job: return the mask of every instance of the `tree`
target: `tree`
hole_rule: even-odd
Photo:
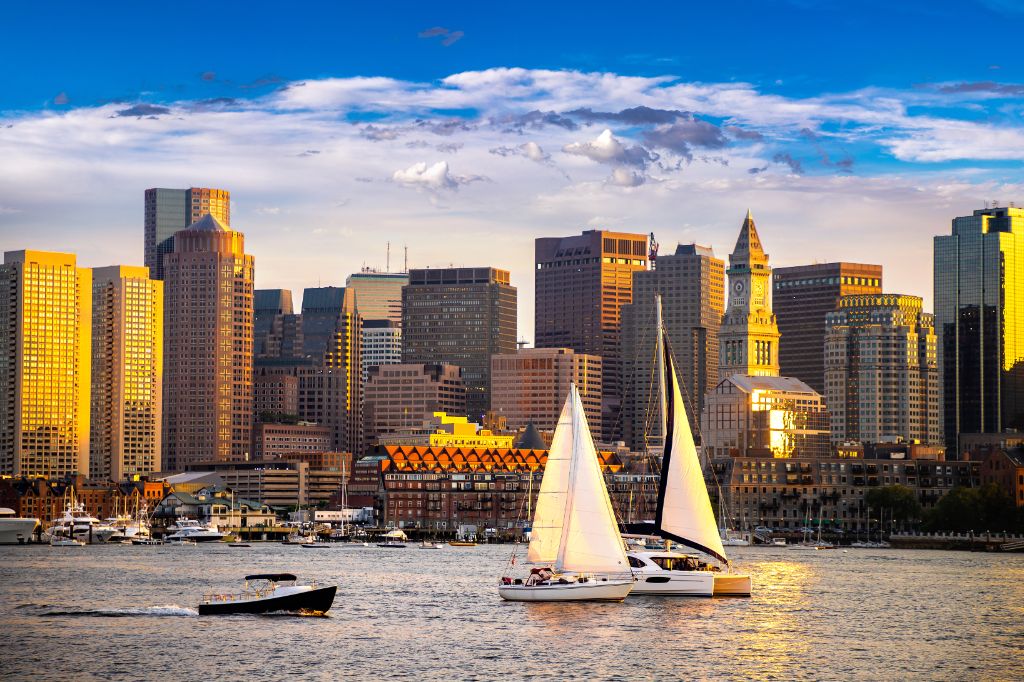
[[[864,500],[869,507],[878,511],[886,510],[892,520],[898,522],[904,527],[909,523],[919,520],[922,516],[922,509],[914,491],[908,487],[899,484],[870,489]]]
[[[926,525],[929,530],[947,532],[1013,532],[1021,529],[1022,514],[1016,509],[1013,501],[1000,486],[991,483],[979,488],[956,487],[941,498],[929,515]]]

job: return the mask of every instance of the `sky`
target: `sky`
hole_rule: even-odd
[[[0,224],[0,248],[75,252],[84,267],[142,263],[143,190],[150,187],[218,186],[232,193],[232,227],[245,233],[247,251],[255,256],[258,289],[338,285],[363,266],[385,268],[388,241],[395,271],[407,246],[409,267],[494,266],[508,269],[519,292],[519,336],[533,337],[533,239],[601,228],[655,234],[664,254],[680,243],[705,243],[726,260],[748,208],[775,267],[841,260],[882,264],[886,291],[932,297],[932,237],[949,231],[950,220],[993,202],[1024,201],[1024,56],[1011,36],[1024,15],[1024,0],[919,1],[728,0],[712,3],[625,4],[619,3],[287,3],[20,3],[6,6],[0,24]]]

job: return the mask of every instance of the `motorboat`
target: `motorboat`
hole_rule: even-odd
[[[440,543],[427,541],[425,540],[420,543],[419,548],[422,549],[441,549],[445,546]]]
[[[404,531],[398,529],[394,529],[381,536],[385,539],[381,542],[376,543],[378,547],[391,548],[403,548],[407,546],[405,542],[408,538]]]
[[[448,544],[454,547],[468,547],[477,546],[478,543],[473,541],[457,540],[451,540]]]
[[[211,542],[217,542],[223,540],[224,534],[197,520],[182,517],[175,525],[167,529],[177,531],[165,538],[166,544],[176,544],[188,541],[192,543]]]
[[[57,535],[52,535],[49,541],[49,545],[56,547],[81,547],[87,544],[83,541],[68,537]]]
[[[506,576],[500,578],[498,591],[501,598],[510,601],[544,602],[563,601],[623,601],[634,585],[627,558],[578,389],[573,382],[561,413],[552,441],[533,516],[527,561],[535,565],[525,579]]]
[[[205,595],[198,607],[199,615],[255,614],[270,613],[288,613],[302,615],[323,615],[331,608],[337,589],[337,585],[321,586],[314,582],[307,584],[298,584],[296,576],[288,573],[246,575],[243,590],[238,593]]]
[[[22,544],[30,542],[33,531],[39,523],[39,519],[17,517],[15,510],[0,506],[0,544]]]
[[[663,550],[661,551],[629,551],[627,554],[632,572],[637,581],[631,593],[635,595],[692,596],[699,597],[714,597],[715,575],[719,568],[691,554]]]
[[[229,547],[238,548],[250,548],[251,544],[243,542],[233,542],[229,543]]]
[[[316,541],[304,543],[301,545],[303,548],[318,549],[327,549],[331,548],[334,544],[317,540]]]
[[[73,494],[70,500],[66,505],[63,514],[59,517],[54,519],[51,526],[45,530],[41,539],[48,541],[55,536],[75,539],[87,543],[98,544],[106,542],[117,531],[114,527],[89,514],[82,503],[76,503]]]
[[[107,541],[114,542],[122,541],[126,544],[137,538],[151,537],[151,529],[148,521],[147,506],[144,504],[136,507],[135,513],[131,515],[122,514],[106,520],[108,525],[112,526],[115,530],[114,534]]]
[[[162,540],[156,539],[149,537],[144,537],[140,538],[132,538],[130,543],[134,546],[152,546],[163,545],[166,543]]]

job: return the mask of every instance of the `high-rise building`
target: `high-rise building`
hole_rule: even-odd
[[[943,395],[944,429],[948,453],[956,452],[959,434],[1001,432],[1009,429],[1024,430],[1024,208],[1001,207],[975,210],[973,215],[953,218],[951,234],[934,237],[934,296],[939,368]]]
[[[270,356],[274,357],[279,356],[285,316],[293,316],[292,291],[283,289],[254,290],[254,353],[256,357]]]
[[[461,368],[466,391],[466,410],[471,420],[478,421],[490,407],[491,369],[490,357],[495,354],[512,352],[516,349],[517,289],[510,284],[509,271],[484,267],[479,268],[415,269],[410,272],[410,283],[403,288],[403,363],[453,364]]]
[[[148,267],[112,266],[93,269],[90,478],[119,482],[140,475],[161,471],[163,349],[163,281],[150,279]]]
[[[532,422],[539,430],[554,431],[572,383],[577,386],[592,433],[601,433],[602,361],[599,356],[577,353],[570,349],[538,348],[523,348],[514,353],[492,355],[492,379],[491,410],[505,419],[508,429],[517,430],[522,429]]]
[[[250,454],[253,390],[252,386],[254,258],[244,252],[244,234],[229,229],[208,213],[188,228],[174,234],[174,250],[165,256],[165,340],[163,465],[166,470],[182,471],[191,463],[215,461],[246,461]]]
[[[90,270],[77,267],[75,255],[24,250],[5,252],[0,272],[0,397],[0,475],[54,477],[89,473],[89,449],[92,295]]]
[[[357,305],[361,315],[368,320],[389,320],[401,327],[402,319],[402,288],[409,283],[409,273],[376,272],[370,269],[349,276],[346,281],[346,286],[355,292]]]
[[[570,348],[578,352],[601,356],[603,364],[602,440],[613,441],[621,432],[622,420],[620,410],[622,372],[620,354],[620,308],[632,302],[632,273],[647,269],[648,247],[647,236],[640,234],[590,230],[579,235],[560,238],[539,238],[535,240],[535,347]]]
[[[403,364],[370,367],[365,390],[365,430],[368,444],[374,444],[380,436],[414,428],[420,427],[437,412],[459,415],[466,413],[466,390],[460,374],[459,367],[447,364]]]
[[[715,257],[710,247],[691,245],[678,245],[674,255],[659,255],[654,270],[634,272],[632,303],[622,306],[623,438],[633,450],[646,450],[651,425],[660,423],[660,409],[655,387],[655,295],[661,294],[663,320],[681,384],[690,404],[687,413],[694,433],[699,433],[699,416],[703,410],[705,394],[718,383],[718,334],[724,310],[725,264]]]
[[[173,251],[173,237],[176,232],[186,228],[207,214],[211,214],[226,227],[230,227],[230,193],[225,190],[193,187],[188,189],[153,188],[145,190],[144,231],[144,263],[150,270],[152,279],[164,279],[163,256]]]
[[[729,288],[728,303],[719,332],[719,382],[733,375],[779,376],[778,350],[779,332],[771,306],[770,293],[771,270],[768,256],[764,251],[751,213],[748,211],[733,251],[730,255],[730,263],[727,271]]]
[[[871,444],[901,440],[933,445],[942,443],[935,334],[933,316],[922,312],[921,297],[893,294],[845,296],[840,298],[837,311],[826,315],[825,360],[826,396],[830,414],[832,442],[839,443],[850,441]]]
[[[773,269],[773,297],[772,304],[781,336],[779,348],[780,374],[798,378],[820,393],[825,392],[824,375],[824,360],[825,318],[827,314],[836,310],[840,296],[882,293],[882,266],[842,262],[835,262]]]
[[[340,323],[346,315],[346,288],[329,286],[327,287],[306,288],[303,293],[302,308],[302,354],[322,361],[333,339]],[[350,310],[348,314],[354,313],[355,300],[353,293],[348,292]]]
[[[362,325],[362,376],[364,383],[367,379],[369,367],[401,363],[402,359],[402,339],[401,326],[391,320],[381,319],[365,319]]]
[[[362,417],[362,319],[358,312],[354,291],[343,288],[341,315],[337,318],[335,329],[329,340],[321,362],[324,371],[323,397],[326,419],[322,422],[333,429],[334,439],[334,450],[351,452],[361,455],[364,451],[364,441]],[[307,316],[303,314],[304,338],[309,338],[305,331]]]

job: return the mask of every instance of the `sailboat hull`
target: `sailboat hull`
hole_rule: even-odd
[[[722,573],[714,575],[714,596],[733,597],[751,597],[752,583],[750,575],[739,574]]]
[[[625,599],[635,584],[632,580],[596,580],[583,583],[549,584],[531,586],[519,585],[499,585],[499,594],[503,600],[511,601],[547,602],[570,601],[606,601],[619,602]]]
[[[715,577],[712,572],[704,571],[666,571],[655,574],[636,573],[638,582],[630,594],[636,595],[648,595],[710,597],[714,595]]]

